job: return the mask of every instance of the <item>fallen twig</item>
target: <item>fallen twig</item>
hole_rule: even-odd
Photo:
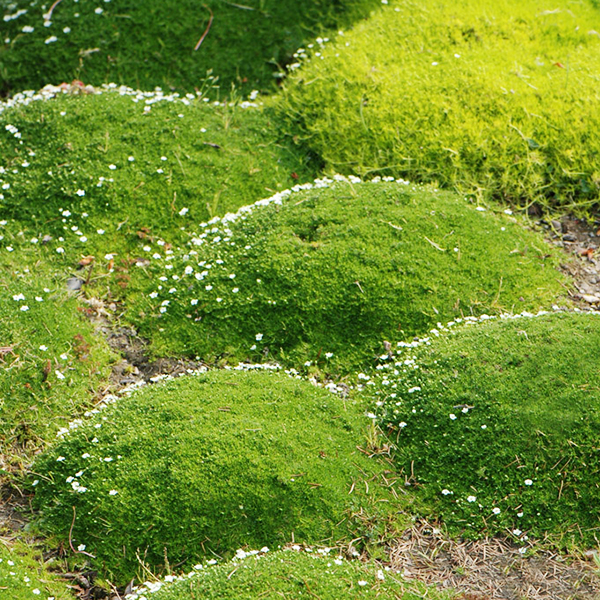
[[[210,14],[211,15],[207,26],[204,32],[196,45],[193,51],[197,51],[203,42],[211,27],[214,17],[213,11],[206,5],[203,6],[209,10]]]

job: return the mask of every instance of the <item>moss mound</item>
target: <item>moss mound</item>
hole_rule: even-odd
[[[300,155],[279,144],[274,125],[259,107],[247,103],[209,104],[192,95],[182,97],[154,92],[137,92],[127,88],[89,89],[73,86],[63,89],[50,87],[37,94],[19,96],[0,115],[0,211],[4,219],[15,219],[41,239],[44,234],[75,240],[75,247],[85,249],[98,238],[97,228],[106,232],[98,244],[105,252],[115,250],[115,240],[173,234],[191,217],[201,220],[230,211],[289,186],[295,177],[302,181],[313,177],[315,167],[306,165]],[[75,224],[81,230],[78,234],[70,228]],[[76,239],[86,236],[87,246]]]
[[[94,564],[115,581],[126,584],[140,566],[138,558],[154,569],[168,562],[173,565],[192,565],[199,557],[230,556],[239,546],[271,546],[289,541],[334,543],[339,537],[372,534],[367,525],[369,516],[377,518],[377,528],[385,528],[386,516],[394,513],[395,502],[377,502],[390,499],[378,481],[383,466],[357,450],[365,423],[356,406],[308,383],[271,373],[220,371],[177,379],[146,388],[100,412],[98,416],[61,440],[33,466],[39,477],[34,503],[42,510],[40,526],[66,540],[73,520],[72,537],[76,546],[83,543],[96,558]],[[352,517],[353,511],[362,511],[363,524]]]
[[[362,184],[322,180],[311,189],[282,195],[241,210],[238,214],[201,224],[186,247],[168,250],[147,243],[145,255],[150,263],[134,284],[141,292],[129,311],[144,336],[154,339],[156,353],[186,353],[208,359],[216,357],[258,360],[267,353],[297,368],[308,360],[342,372],[371,363],[383,350],[382,341],[426,332],[436,321],[485,312],[549,306],[561,292],[562,276],[554,269],[558,256],[538,235],[526,230],[507,215],[495,215],[474,207],[456,195],[388,182]]]
[[[226,564],[208,567],[197,565],[195,572],[165,584],[149,583],[137,590],[130,600],[140,600],[147,593],[157,600],[190,600],[200,597],[206,600],[221,598],[241,600],[253,600],[258,597],[263,598],[291,597],[296,598],[319,598],[323,600],[337,600],[342,597],[361,598],[399,598],[411,600],[423,597],[423,593],[432,598],[442,598],[434,590],[413,582],[407,583],[397,574],[368,566],[357,561],[348,561],[331,554],[329,549],[317,550],[312,552],[287,549],[271,553],[240,553],[241,558]]]
[[[4,249],[0,253],[0,451],[4,468],[21,466],[18,456],[24,449],[38,447],[41,440],[54,438],[56,431],[89,405],[93,391],[106,382],[113,357],[105,341],[94,333],[94,327],[81,313],[75,299],[67,294],[64,281],[52,275],[47,265],[37,261],[40,257],[37,251],[32,261],[30,253],[24,252],[18,257]],[[7,232],[0,222],[0,237]],[[20,451],[9,457],[10,451]],[[0,468],[0,479],[4,471]]]
[[[338,172],[359,174],[378,172],[441,185],[483,198],[501,199],[528,205],[533,202],[569,209],[598,205],[600,179],[596,158],[600,148],[600,141],[595,134],[600,120],[596,74],[600,65],[599,12],[588,1],[574,4],[561,0],[545,11],[536,0],[510,1],[470,0],[466,2],[397,0],[332,43],[320,48],[289,82],[280,108],[290,119],[289,131]]]
[[[542,537],[548,534],[560,544],[594,544],[600,522],[598,499],[600,408],[600,379],[597,367],[600,356],[600,316],[568,313],[525,318],[492,320],[468,327],[458,327],[413,349],[410,344],[400,348],[399,357],[385,364],[379,376],[367,388],[380,404],[379,415],[396,446],[396,459],[399,469],[413,480],[420,493],[451,528],[475,535],[512,531],[516,539],[525,540],[530,536]]]
[[[52,597],[56,600],[68,600],[73,598],[65,584],[59,581],[58,577],[51,573],[42,561],[34,549],[22,543],[13,544],[8,548],[0,542],[0,588],[5,598],[12,600],[31,600],[38,598],[45,600]]]
[[[234,82],[244,90],[274,88],[277,75],[303,41],[332,27],[344,26],[368,14],[370,9],[379,3],[374,0],[309,0],[248,0],[242,3],[211,0],[201,3],[191,0],[120,0],[88,2],[39,3],[26,0],[4,1],[0,3],[0,15],[3,19],[0,46],[0,93],[39,88],[49,82],[57,84],[77,78],[93,85],[113,81],[147,89],[157,86],[188,91],[201,86],[208,73],[218,76],[225,92]],[[195,50],[203,36],[202,45]]]

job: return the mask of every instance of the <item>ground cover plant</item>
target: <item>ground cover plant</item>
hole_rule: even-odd
[[[384,481],[385,464],[370,459],[358,450],[367,420],[359,407],[309,383],[281,374],[224,370],[180,378],[147,387],[113,404],[71,432],[36,460],[35,506],[42,511],[39,527],[95,557],[92,564],[115,583],[126,585],[143,563],[152,569],[192,566],[200,557],[231,556],[237,548],[271,546],[292,541],[335,543],[338,539],[356,539],[355,546],[371,537],[385,536],[385,528],[397,521],[398,504],[386,487],[394,485],[394,477]]]
[[[233,210],[285,188],[296,180],[304,181],[314,176],[316,165],[308,165],[299,154],[280,144],[273,123],[257,105],[237,102],[216,106],[195,95],[179,96],[157,92],[137,92],[128,88],[97,89],[68,86],[64,88],[50,88],[39,94],[22,95],[7,103],[0,115],[0,208],[4,219],[13,219],[40,235],[73,237],[71,214],[78,216],[80,229],[78,246],[83,250],[99,229],[112,239],[104,244],[105,253],[115,248],[110,246],[114,240],[175,234],[188,218],[204,219]]]
[[[156,600],[186,600],[200,597],[207,600],[219,598],[235,598],[241,600],[252,600],[258,597],[263,598],[291,597],[296,598],[320,598],[324,600],[337,600],[342,597],[361,598],[396,598],[406,600],[422,598],[424,593],[431,598],[448,597],[418,583],[408,583],[401,576],[386,569],[364,564],[357,560],[349,561],[337,555],[329,548],[304,550],[297,546],[274,552],[256,551],[247,552],[240,550],[232,562],[213,566],[199,565],[187,576],[169,577],[170,581],[150,582],[136,590],[131,600],[139,600],[148,593]]]
[[[80,312],[75,298],[69,296],[63,280],[54,276],[37,252],[34,260],[28,261],[30,254],[25,252],[16,259],[11,252],[3,251],[0,256],[0,388],[0,480],[10,471],[23,468],[22,451],[39,447],[44,440],[54,439],[57,430],[92,403],[94,390],[107,381],[113,357],[104,339],[94,334],[94,327]],[[0,238],[5,232],[5,227],[0,226]]]
[[[57,576],[48,570],[46,565],[40,561],[38,554],[34,549],[22,543],[11,542],[7,547],[0,539],[0,591],[3,597],[12,600],[67,600],[73,597],[65,584],[61,582]]]
[[[515,540],[524,543],[531,537],[540,539],[546,536],[561,547],[595,545],[598,531],[597,482],[599,468],[597,446],[600,392],[598,372],[600,321],[598,314],[559,313],[536,316],[495,319],[435,331],[422,343],[400,343],[398,354],[383,364],[378,375],[364,388],[373,401],[373,408],[396,448],[395,463],[451,531],[473,535],[511,533]],[[362,385],[369,381],[369,375],[362,375]]]
[[[73,1],[46,3],[24,0],[3,0],[0,4],[0,14],[3,18],[0,45],[0,93],[12,93],[26,89],[38,89],[49,82],[55,84],[76,79],[97,85],[113,81],[149,90],[156,86],[187,91],[201,86],[208,72],[218,77],[225,94],[234,83],[242,90],[264,89],[271,91],[291,55],[304,41],[338,26],[346,26],[367,14],[380,3],[375,0],[309,0],[248,0],[243,3],[214,0],[199,3],[192,0],[109,0],[90,2]]]
[[[296,368],[319,368],[339,374],[374,363],[374,358],[385,350],[383,342],[426,332],[434,323],[465,315],[538,308],[550,305],[563,293],[562,277],[555,268],[559,256],[536,234],[525,229],[508,214],[497,215],[468,203],[463,197],[397,182],[360,183],[342,179],[317,181],[314,186],[298,186],[294,193],[283,193],[233,214],[202,223],[197,229],[189,228],[189,244],[168,250],[146,241],[138,242],[149,264],[132,275],[129,316],[143,335],[153,340],[157,354],[187,354],[209,360],[259,360],[268,355]]]
[[[536,0],[512,1],[470,0],[466,2],[396,0],[331,43],[321,45],[308,52],[300,52],[283,96],[277,98],[278,107],[289,119],[288,131],[307,148],[321,156],[329,167],[341,173],[394,175],[456,189],[483,199],[498,199],[525,205],[536,203],[565,210],[584,209],[597,205],[600,176],[597,165],[600,140],[596,134],[599,120],[597,83],[600,12],[588,2],[559,2],[549,5]]]

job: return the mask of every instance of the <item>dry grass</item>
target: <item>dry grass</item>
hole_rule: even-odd
[[[464,600],[522,600],[592,600],[600,597],[600,579],[594,572],[591,564],[573,557],[561,557],[547,550],[530,549],[525,557],[519,553],[519,548],[506,539],[490,538],[473,541],[451,539],[437,528],[426,522],[420,522],[405,532],[392,549],[390,556],[391,566],[408,578],[416,579],[429,585],[434,584],[444,590],[456,590]]]

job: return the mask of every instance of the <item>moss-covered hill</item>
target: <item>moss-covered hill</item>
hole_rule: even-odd
[[[297,68],[278,104],[289,119],[288,131],[338,172],[402,176],[413,181],[430,182],[483,198],[528,205],[532,203],[569,209],[598,205],[600,178],[596,160],[600,148],[597,73],[600,66],[600,12],[589,2],[557,2],[550,6],[537,0],[469,0],[462,2],[427,0],[419,1],[395,1],[331,43],[314,48],[307,63],[305,53],[299,54]]]
[[[398,355],[386,362],[377,377],[365,389],[396,447],[396,462],[399,472],[409,473],[418,495],[428,502],[434,514],[439,515],[452,531],[480,535],[511,532],[517,542],[525,543],[528,536],[537,539],[546,537],[559,546],[594,544],[599,520],[597,479],[600,472],[597,447],[600,422],[600,379],[598,375],[600,314],[559,313],[530,317],[495,319],[453,327],[419,345],[400,345]]]
[[[561,297],[563,277],[556,269],[560,256],[536,233],[527,230],[510,215],[493,213],[474,206],[458,195],[414,187],[404,182],[359,183],[341,179],[337,182],[321,180],[310,189],[279,195],[221,219],[214,219],[190,230],[189,244],[169,249],[141,240],[137,252],[145,267],[133,269],[128,317],[154,342],[154,351],[160,354],[183,353],[209,360],[257,360],[268,355],[298,368],[317,364],[330,372],[344,372],[372,365],[375,357],[385,351],[384,342],[425,332],[438,322],[466,315],[547,307]]]
[[[168,568],[168,564],[190,567],[202,557],[230,557],[239,547],[273,547],[287,542],[336,544],[338,540],[354,540],[355,545],[384,534],[388,518],[392,527],[399,518],[397,502],[387,488],[396,484],[392,473],[385,480],[386,465],[361,453],[367,424],[359,403],[344,400],[327,391],[282,374],[224,370],[180,378],[147,387],[111,405],[67,435],[36,461],[35,506],[41,510],[41,530],[85,547],[95,558],[92,563],[114,582],[126,585],[140,568],[140,557],[150,569]]]

